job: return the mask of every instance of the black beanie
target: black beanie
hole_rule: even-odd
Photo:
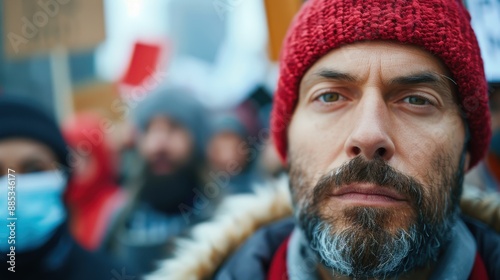
[[[26,138],[38,141],[48,146],[55,154],[59,160],[59,163],[65,167],[68,167],[68,157],[69,153],[66,143],[56,122],[53,117],[30,100],[26,98],[22,98],[11,96],[0,96],[0,140],[11,138]]]

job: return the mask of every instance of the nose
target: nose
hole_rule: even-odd
[[[160,153],[164,151],[170,144],[170,135],[167,133],[160,131],[149,131],[144,140],[144,148],[147,153],[152,154]]]
[[[387,161],[394,155],[395,149],[394,143],[389,133],[390,123],[389,109],[383,98],[382,94],[375,91],[365,92],[354,110],[353,123],[353,128],[345,144],[345,150],[349,158],[352,158],[360,155],[369,160],[379,157]]]

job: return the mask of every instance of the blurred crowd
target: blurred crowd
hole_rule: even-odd
[[[7,93],[0,96],[0,161],[2,179],[8,177],[7,168],[14,170],[18,184],[31,184],[38,189],[17,188],[18,216],[25,206],[38,213],[36,219],[19,221],[18,232],[40,232],[23,227],[44,227],[43,233],[34,241],[31,236],[18,236],[16,255],[22,255],[23,244],[29,249],[37,248],[42,258],[46,246],[36,247],[54,239],[61,239],[60,235],[75,243],[75,248],[106,256],[106,261],[96,265],[91,262],[79,262],[84,266],[96,266],[81,276],[91,275],[111,259],[123,264],[129,271],[141,275],[152,271],[157,261],[170,255],[172,238],[183,235],[195,224],[210,218],[217,205],[225,196],[251,193],[253,185],[282,173],[282,165],[270,143],[269,116],[270,96],[261,86],[236,107],[225,110],[211,111],[195,99],[190,91],[178,86],[166,85],[150,93],[135,108],[126,122],[116,124],[97,112],[89,111],[76,113],[59,126],[51,114],[30,100]],[[30,262],[17,264],[19,271],[29,271]],[[2,244],[2,252],[9,249]]]
[[[81,110],[59,121],[52,110],[30,98],[25,98],[0,86],[0,193],[1,221],[8,219],[7,186],[11,177],[22,187],[16,190],[16,214],[20,217],[16,225],[16,268],[24,279],[95,279],[110,279],[115,275],[145,275],[155,270],[158,261],[172,255],[174,238],[185,236],[193,226],[212,217],[219,204],[226,196],[252,193],[255,186],[269,179],[278,177],[286,171],[273,146],[269,126],[273,89],[262,83],[247,87],[241,95],[246,97],[222,109],[199,102],[204,80],[196,81],[196,86],[186,87],[186,77],[174,71],[168,81],[146,91],[139,102],[125,94],[118,98],[130,113],[119,122],[98,110]],[[480,195],[500,192],[500,83],[490,83],[490,107],[492,115],[493,137],[487,157],[466,177],[467,191],[480,191]],[[2,266],[0,278],[6,276],[11,246],[1,240],[0,247]],[[181,69],[190,63],[184,55],[170,64]],[[198,42],[183,41],[188,47],[180,48],[186,52]],[[10,234],[9,228],[2,225],[0,231],[2,237]],[[216,59],[214,54],[203,53],[198,55]],[[224,70],[216,79],[225,82]],[[213,86],[211,90],[218,91],[219,87]]]

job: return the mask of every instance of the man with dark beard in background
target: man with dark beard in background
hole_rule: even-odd
[[[203,150],[203,140],[206,127],[204,123],[204,109],[184,88],[168,87],[148,95],[137,107],[134,113],[134,121],[138,131],[136,156],[129,160],[128,176],[124,184],[131,193],[131,200],[119,216],[111,230],[107,245],[108,249],[131,265],[136,267],[142,274],[155,268],[155,261],[164,256],[168,252],[167,245],[172,238],[181,234],[194,223],[202,219],[209,209],[202,209],[193,215],[192,211],[196,206],[196,197],[202,184],[200,172]]]
[[[219,225],[219,238],[213,232],[207,238],[195,234],[192,249],[203,248],[204,255],[191,253],[198,265],[181,261],[186,254],[179,253],[178,257],[166,263],[151,279],[206,279],[325,279],[500,279],[500,236],[489,227],[459,213],[464,174],[484,157],[491,135],[486,81],[479,48],[466,10],[460,0],[367,1],[310,0],[306,2],[292,23],[284,43],[280,63],[280,75],[274,100],[272,126],[274,143],[282,159],[289,167],[289,185],[295,218],[264,226],[279,216],[280,208],[259,189],[253,201],[243,201],[235,197],[233,203],[226,203],[226,213],[212,222]],[[276,201],[285,196],[283,189],[278,188]],[[222,222],[233,220],[236,226],[227,226]],[[210,229],[211,225],[202,225],[200,229]],[[183,248],[189,248],[184,241]]]

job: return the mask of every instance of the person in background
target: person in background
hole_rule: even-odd
[[[208,168],[208,180],[215,180],[223,178],[226,185],[221,186],[227,194],[248,193],[252,191],[252,186],[258,179],[254,165],[258,152],[255,148],[250,146],[247,140],[249,135],[248,131],[235,114],[226,113],[212,118],[211,127],[211,135],[209,138],[206,151],[206,155]]]
[[[257,168],[259,169],[259,173],[263,175],[264,178],[268,179],[277,178],[282,175],[287,173],[274,146],[272,137],[268,137],[267,139],[264,139],[264,146],[257,160]],[[260,109],[259,115],[263,128],[271,131],[269,126],[272,109],[272,104],[267,104]]]
[[[489,105],[491,113],[491,126],[493,134],[487,155],[480,164],[468,173],[465,179],[465,183],[469,186],[474,187],[486,192],[500,192],[500,83],[489,83],[490,93]]]
[[[462,214],[459,206],[463,196],[464,174],[485,157],[491,135],[487,85],[479,47],[470,23],[470,17],[461,0],[371,1],[337,0],[310,0],[305,2],[291,24],[283,44],[278,85],[274,98],[271,129],[275,145],[282,161],[288,168],[289,179],[273,184],[275,192],[260,190],[251,198],[245,200],[236,196],[223,202],[225,212],[208,223],[194,227],[190,240],[183,240],[175,257],[162,263],[162,267],[147,279],[236,279],[241,280],[322,279],[500,279],[500,235],[477,219]],[[275,219],[283,205],[293,209],[293,216],[280,220]],[[280,198],[277,206],[268,195]]]
[[[63,124],[63,134],[71,149],[74,153],[75,159],[72,176],[65,194],[65,201],[68,207],[70,217],[69,222],[71,232],[82,246],[89,250],[98,250],[108,228],[115,218],[116,213],[123,207],[126,200],[126,192],[117,185],[118,155],[114,154],[113,150],[108,140],[108,127],[104,127],[103,118],[97,114],[88,112],[75,115]]]
[[[490,87],[489,106],[491,114],[491,127],[493,134],[486,157],[473,169],[465,176],[464,187],[464,197],[469,198],[461,201],[461,208],[464,214],[469,215],[475,215],[476,218],[489,225],[500,232],[500,83],[490,83],[489,86]]]
[[[80,247],[70,234],[67,223],[67,211],[64,205],[63,198],[72,169],[70,165],[67,145],[55,121],[44,111],[29,100],[6,96],[0,96],[0,219],[7,224],[9,218],[16,217],[12,226],[3,225],[0,229],[0,260],[2,264],[0,279],[49,279],[53,280],[92,279],[111,279],[115,273],[119,274],[134,275],[132,270],[100,254],[91,253]],[[14,191],[15,203],[13,212],[8,211],[8,197],[12,197]],[[15,182],[15,188],[9,190],[10,182]]]
[[[126,174],[131,174],[123,184],[130,192],[130,198],[112,230],[106,247],[115,255],[123,257],[125,261],[136,267],[142,274],[155,268],[155,261],[168,253],[168,244],[171,239],[181,234],[190,226],[208,215],[211,204],[199,197],[203,184],[201,169],[204,163],[203,158],[204,140],[206,130],[204,108],[184,89],[171,86],[149,94],[138,106],[134,114],[134,122],[138,132],[136,145],[137,153],[129,162]],[[196,204],[198,197],[207,203]]]

